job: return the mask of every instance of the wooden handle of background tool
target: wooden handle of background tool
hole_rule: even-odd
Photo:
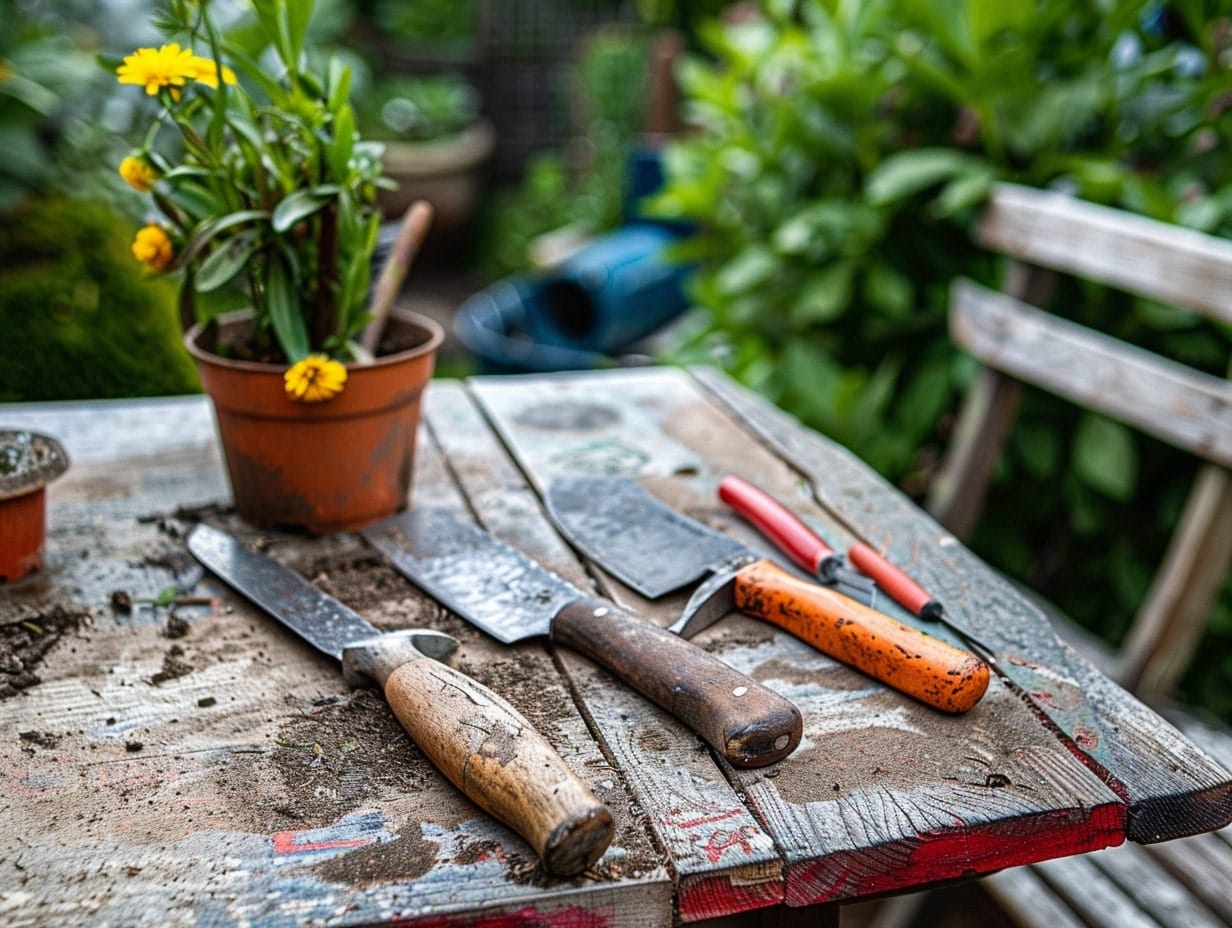
[[[620,609],[609,601],[595,598],[576,601],[563,608],[553,620],[551,633],[553,640],[591,658],[691,728],[736,767],[761,767],[783,759],[797,746],[802,734],[802,717],[794,703],[684,639]]]
[[[730,476],[722,479],[718,488],[719,498],[751,523],[803,569],[815,574],[819,573],[822,561],[834,555],[834,551],[798,518],[770,496],[741,478]]]
[[[433,206],[427,201],[417,200],[411,204],[404,216],[396,240],[387,257],[375,287],[371,308],[373,318],[360,334],[360,345],[371,354],[375,354],[389,314],[408,271],[429,231],[434,214]]]
[[[415,743],[452,782],[483,809],[522,835],[536,852],[549,873],[565,876],[581,873],[603,854],[612,839],[613,821],[610,812],[524,717],[501,697],[468,676],[426,656],[402,663],[382,682],[388,703]]]
[[[835,658],[928,705],[945,712],[960,713],[972,708],[984,694],[991,675],[987,664],[975,656],[817,584],[798,579],[764,559],[740,570],[736,578],[734,594],[738,609],[772,623]]]

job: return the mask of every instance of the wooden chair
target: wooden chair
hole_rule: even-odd
[[[960,539],[968,537],[978,519],[996,461],[1010,429],[1023,385],[1031,384],[1163,440],[1204,460],[1162,563],[1112,668],[1114,678],[1149,703],[1169,697],[1194,651],[1232,560],[1232,384],[1049,314],[1029,304],[1045,300],[1056,272],[1071,274],[1177,306],[1212,319],[1232,324],[1232,242],[1052,192],[1001,184],[995,190],[976,232],[979,243],[1012,259],[1002,293],[962,280],[953,289],[950,317],[952,339],[982,362],[982,370],[964,405],[953,443],[927,504],[931,512]]]
[[[1212,319],[1232,324],[1232,242],[1045,191],[998,185],[976,232],[981,245],[1012,258],[1002,293],[962,280],[953,289],[950,316],[952,339],[982,363],[980,374],[966,399],[951,448],[928,501],[931,512],[959,538],[967,537],[977,522],[997,458],[1008,434],[1023,387],[1027,383],[1148,433],[1203,460],[1163,561],[1120,651],[1101,663],[1122,685],[1157,705],[1170,695],[1194,651],[1232,561],[1232,384],[1049,314],[1029,304],[1045,300],[1057,273],[1071,274],[1167,303]],[[1004,871],[977,883],[984,896],[1022,928],[1212,926],[1232,924],[1227,875],[1232,872],[1232,828],[1151,847],[1127,845],[1093,854]],[[1215,757],[1232,764],[1232,734],[1174,715],[1172,719]],[[920,922],[921,908],[936,900],[903,898],[898,922],[888,910],[884,925]]]

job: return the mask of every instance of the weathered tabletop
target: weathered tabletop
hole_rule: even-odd
[[[469,511],[490,531],[583,586],[589,584],[664,626],[674,618],[684,594],[650,604],[576,558],[545,521],[539,494],[554,475],[577,472],[630,474],[676,508],[765,550],[762,542],[715,498],[718,478],[734,472],[784,500],[840,548],[861,538],[907,568],[1001,656],[1001,671],[976,709],[956,718],[922,707],[759,622],[733,614],[694,640],[797,702],[804,716],[804,741],[776,766],[737,771],[716,760],[689,730],[578,655],[533,642],[505,648],[434,604],[353,534],[314,539],[251,530],[233,514],[205,399],[0,407],[0,425],[37,428],[61,438],[74,465],[51,489],[46,570],[0,591],[0,759],[8,781],[0,801],[0,914],[7,925],[320,924],[650,926],[859,899],[1134,840],[1146,843],[1219,827],[1232,820],[1232,776],[1054,637],[1038,610],[855,458],[711,371],[647,370],[432,382],[412,499]],[[193,566],[182,537],[197,519],[221,526],[291,566],[383,628],[431,624],[462,640],[455,664],[502,694],[532,720],[611,808],[618,828],[612,847],[584,878],[548,879],[524,843],[450,787],[405,735],[378,694],[348,689],[337,667]],[[153,602],[177,585],[184,602]]]

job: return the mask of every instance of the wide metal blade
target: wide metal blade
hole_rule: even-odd
[[[361,535],[382,552],[398,570],[450,610],[506,644],[532,636],[548,634],[551,621],[564,606],[588,595],[515,549],[495,539],[469,521],[443,508],[419,507],[363,530]]]
[[[696,581],[716,566],[743,555],[754,556],[745,545],[674,511],[631,479],[587,476],[559,478],[548,487],[546,499],[549,512],[561,532],[589,558],[645,597],[653,599]]]
[[[380,631],[348,607],[324,593],[303,577],[268,556],[251,551],[230,535],[204,524],[198,524],[188,536],[187,545],[192,554],[216,575],[321,651],[340,659],[346,646],[381,635]]]

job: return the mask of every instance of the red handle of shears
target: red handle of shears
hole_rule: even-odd
[[[749,521],[790,557],[797,565],[813,574],[818,573],[822,561],[836,552],[798,518],[767,494],[739,477],[729,476],[723,478],[718,487],[719,498]]]
[[[934,602],[933,598],[917,583],[901,570],[864,543],[856,543],[849,548],[847,555],[849,561],[861,571],[875,580],[878,586],[899,603],[915,615],[923,615],[923,611],[927,605]]]

